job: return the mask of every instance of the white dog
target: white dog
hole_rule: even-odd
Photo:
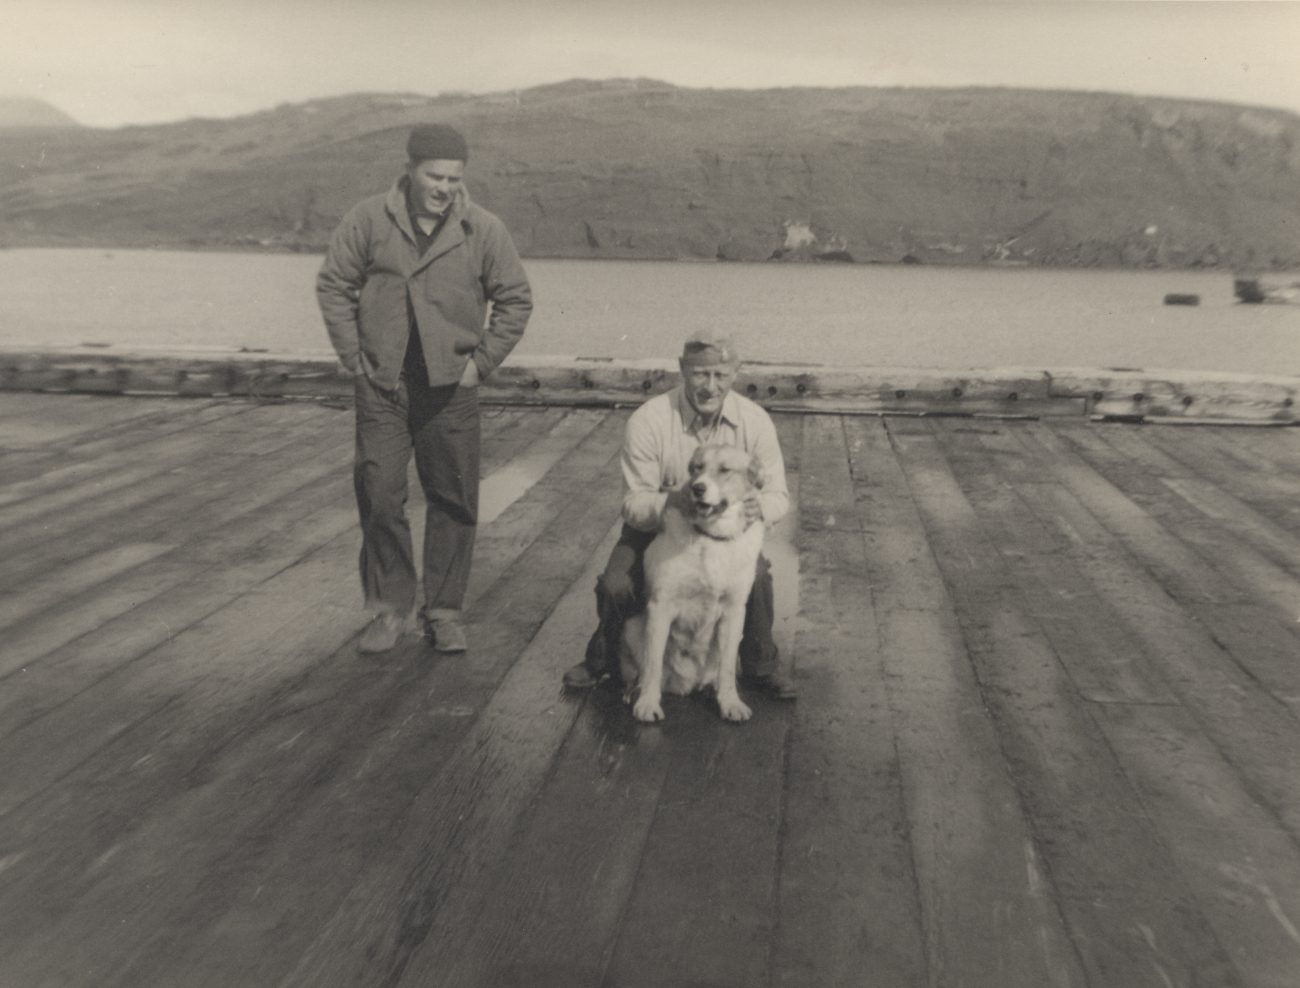
[[[626,621],[620,660],[626,691],[625,696],[638,720],[649,722],[662,720],[661,693],[687,694],[704,687],[714,687],[722,716],[729,721],[748,721],[752,712],[737,693],[737,666],[746,608],[764,535],[763,523],[746,519],[745,501],[763,485],[760,461],[734,446],[700,446],[690,460],[688,484],[669,495],[662,530],[644,552],[647,611]]]

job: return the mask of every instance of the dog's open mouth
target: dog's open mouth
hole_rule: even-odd
[[[706,519],[714,517],[725,512],[729,506],[729,501],[725,498],[715,504],[711,504],[697,499],[693,500],[693,505],[695,513],[698,517]]]

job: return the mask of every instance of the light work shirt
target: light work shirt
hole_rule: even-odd
[[[763,467],[764,485],[759,495],[764,521],[772,525],[787,513],[789,502],[783,460],[776,431],[769,414],[756,403],[732,391],[726,395],[718,421],[712,428],[706,427],[686,397],[684,385],[645,401],[628,419],[621,457],[625,488],[623,519],[629,526],[645,532],[660,529],[668,492],[680,487],[689,479],[688,462],[699,445],[719,444],[736,446],[759,457]]]

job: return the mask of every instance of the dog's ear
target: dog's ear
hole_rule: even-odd
[[[760,489],[764,486],[765,476],[763,466],[760,458],[756,454],[751,458],[748,468],[748,474],[750,481],[754,487]]]

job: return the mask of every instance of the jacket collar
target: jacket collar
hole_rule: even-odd
[[[450,207],[447,219],[434,242],[420,258],[413,269],[412,275],[422,269],[438,257],[464,242],[470,222],[468,218],[469,194],[463,184],[458,187]],[[401,175],[389,190],[385,202],[386,209],[395,223],[413,245],[418,242],[411,224],[407,201],[407,191],[409,180],[406,175]]]

